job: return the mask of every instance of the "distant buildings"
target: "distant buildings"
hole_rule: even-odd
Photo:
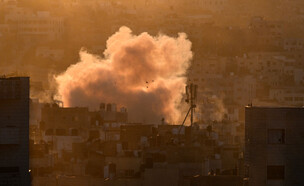
[[[0,148],[0,185],[19,185],[30,186],[29,160],[29,78],[25,77],[16,77],[12,78],[0,78]]]
[[[63,154],[63,151],[72,152],[74,143],[81,143],[85,141],[84,139],[92,140],[96,139],[109,140],[120,140],[119,129],[121,124],[126,124],[128,116],[126,108],[122,107],[119,113],[116,109],[116,104],[107,104],[101,103],[99,111],[91,111],[86,107],[62,107],[55,103],[53,104],[45,104],[41,109],[41,122],[39,126],[42,133],[42,137],[44,142],[52,143],[52,148],[54,153],[56,153],[61,158]],[[116,132],[118,129],[118,133]]]
[[[249,186],[270,186],[293,185],[304,185],[303,175],[304,169],[304,163],[303,159],[304,155],[303,144],[303,139],[304,127],[303,123],[304,119],[304,108],[279,107],[275,108],[271,107],[246,107],[245,136],[245,154],[244,158],[245,162],[245,173],[248,179]]]
[[[64,55],[64,50],[60,49],[55,49],[48,47],[38,47],[36,50],[35,56],[41,59],[50,59],[54,61],[59,61],[63,59]]]
[[[303,106],[304,104],[304,88],[302,87],[279,87],[277,88],[271,88],[269,91],[269,95],[270,99],[271,99],[282,104],[282,105],[286,105]]]
[[[64,19],[61,17],[52,16],[50,12],[45,11],[41,11],[35,12],[27,8],[14,6],[7,6],[8,13],[4,16],[4,23],[0,25],[0,31],[4,34],[15,34],[24,38],[28,38],[28,37],[36,39],[42,38],[51,40],[58,39],[62,37],[65,29],[64,23]]]
[[[206,130],[206,125],[196,126],[192,128],[179,125],[155,125],[133,124],[127,123],[127,113],[125,108],[121,108],[119,113],[115,104],[101,104],[98,111],[90,111],[86,108],[67,108],[61,107],[56,104],[47,104],[42,110],[42,121],[38,127],[42,135],[42,140],[31,143],[31,166],[33,178],[33,183],[40,184],[47,182],[53,183],[55,177],[61,184],[65,179],[70,184],[80,179],[84,181],[94,180],[100,184],[111,185],[128,183],[132,185],[188,185],[192,183],[217,183],[216,175],[226,175],[219,178],[221,183],[237,183],[242,177],[242,155],[241,151],[242,139],[242,126],[235,123],[214,123]],[[193,177],[200,174],[203,178]],[[208,174],[215,178],[207,178]],[[81,185],[90,185],[87,182]]]
[[[284,38],[283,47],[284,45],[284,50],[291,51],[295,51],[302,50],[303,48],[303,46],[304,44],[302,39],[290,38],[286,38],[285,40]]]
[[[209,10],[213,12],[220,12],[224,10],[227,6],[229,3],[229,1],[227,0],[197,0],[197,3],[204,9]]]
[[[106,47],[106,39],[122,25],[128,26],[136,33],[147,32],[153,35],[160,33],[172,36],[184,31],[193,45],[194,57],[188,75],[188,82],[198,85],[198,90],[196,115],[197,122],[194,130],[180,125],[154,125],[128,124],[128,114],[125,108],[117,111],[115,104],[101,104],[98,110],[92,111],[83,107],[66,108],[55,104],[43,104],[33,99],[30,103],[30,167],[34,185],[54,185],[58,183],[68,185],[90,185],[95,180],[98,184],[113,185],[150,185],[175,185],[180,184],[189,185],[238,185],[244,173],[243,162],[245,105],[260,103],[271,105],[296,106],[304,106],[304,71],[303,38],[301,34],[304,11],[301,0],[289,1],[279,1],[272,10],[262,6],[272,2],[261,3],[244,1],[218,0],[124,0],[117,1],[99,0],[73,0],[57,1],[47,0],[40,3],[12,0],[0,0],[0,57],[2,66],[0,70],[5,73],[16,70],[31,74],[31,97],[47,97],[54,93],[45,91],[48,87],[48,75],[50,71],[60,72],[68,65],[78,59],[78,50],[82,47],[88,48],[89,53],[101,54]],[[300,144],[302,128],[300,124],[302,108],[264,108],[248,107],[246,114],[246,160],[246,173],[249,179],[249,185],[302,185],[302,181],[297,179],[302,171]],[[27,168],[17,166],[18,162],[26,163],[28,150],[19,150],[25,148],[28,139],[19,124],[25,127],[29,125],[17,122],[18,118],[26,118],[21,111],[21,107],[26,108],[26,102],[14,88],[23,85],[23,80],[0,78],[0,185],[12,185],[22,179],[21,175],[28,175]]]
[[[283,32],[283,23],[279,21],[272,21],[266,20],[262,17],[256,16],[251,19],[250,26],[251,31],[257,36],[258,40],[258,44],[265,45],[272,45],[274,46],[279,45],[279,41],[281,40]]]

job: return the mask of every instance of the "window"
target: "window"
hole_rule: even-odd
[[[71,132],[71,136],[78,136],[78,130],[76,129],[72,129]]]
[[[128,177],[133,177],[134,175],[134,170],[132,169],[129,169],[125,170],[125,176]]]
[[[66,130],[64,129],[56,129],[56,136],[66,136]]]
[[[54,135],[53,129],[48,129],[45,131],[45,135],[48,136]]]
[[[72,121],[78,121],[78,119],[79,121],[78,116],[72,116]]]
[[[285,130],[283,129],[268,129],[268,144],[284,144],[285,142]]]
[[[285,101],[293,101],[293,98],[291,97],[285,97],[285,99],[284,97]]]
[[[100,136],[100,134],[98,130],[91,130],[89,133],[89,137],[92,138],[99,138]]]
[[[282,180],[284,179],[285,171],[285,167],[283,166],[267,166],[267,179],[272,180]]]
[[[122,149],[124,150],[128,150],[128,142],[122,142]]]

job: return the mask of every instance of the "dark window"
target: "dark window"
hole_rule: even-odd
[[[285,142],[285,130],[283,129],[268,129],[268,144],[284,144]]]
[[[66,130],[64,129],[56,129],[56,136],[66,136]]]
[[[91,130],[89,133],[89,137],[94,139],[95,138],[99,138],[100,136],[100,134],[98,130]]]
[[[53,131],[53,129],[47,129],[45,133],[46,136],[50,136],[54,134]]]
[[[233,152],[233,157],[236,159],[240,158],[239,157],[239,153],[237,152]]]
[[[72,129],[71,132],[71,136],[78,136],[78,130],[76,129]]]
[[[284,100],[287,101],[293,101],[293,98],[291,97],[285,97]]]
[[[79,121],[78,116],[72,116],[72,121],[78,121],[78,119]]]
[[[122,149],[124,150],[128,150],[128,142],[122,142]]]
[[[127,169],[129,170],[125,170],[125,176],[128,177],[133,177],[134,175],[134,170],[132,169]]]
[[[110,163],[109,166],[109,173],[116,173],[116,164],[112,163]]]
[[[274,180],[282,180],[284,179],[285,171],[285,167],[283,166],[267,166],[267,179]]]
[[[244,178],[249,178],[249,170],[250,170],[248,165],[245,165],[244,168]]]

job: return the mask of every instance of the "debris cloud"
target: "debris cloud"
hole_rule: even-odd
[[[80,62],[70,66],[66,71],[54,77],[58,85],[57,91],[65,106],[88,106],[91,108],[97,108],[100,102],[116,103],[120,106],[124,106],[128,108],[130,122],[143,122],[150,123],[155,122],[159,123],[163,117],[169,122],[174,123],[178,122],[181,118],[180,104],[186,81],[186,72],[190,64],[192,58],[191,43],[187,38],[186,34],[181,33],[175,38],[160,34],[154,37],[145,32],[135,36],[130,29],[126,27],[121,27],[118,31],[108,39],[106,49],[103,57],[90,54],[82,49],[80,52]]]

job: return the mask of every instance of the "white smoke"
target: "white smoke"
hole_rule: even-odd
[[[191,43],[187,38],[186,34],[180,33],[177,38],[169,37],[165,35],[152,36],[147,33],[143,33],[139,35],[133,35],[131,30],[126,27],[121,27],[118,31],[108,39],[107,46],[103,57],[90,54],[83,50],[80,51],[80,62],[71,66],[63,73],[55,77],[58,87],[58,96],[60,96],[65,106],[88,106],[92,108],[97,108],[100,102],[109,102],[128,107],[130,122],[159,122],[163,116],[170,122],[178,122],[182,117],[181,112],[178,108],[180,104],[186,81],[185,75],[192,58]]]

